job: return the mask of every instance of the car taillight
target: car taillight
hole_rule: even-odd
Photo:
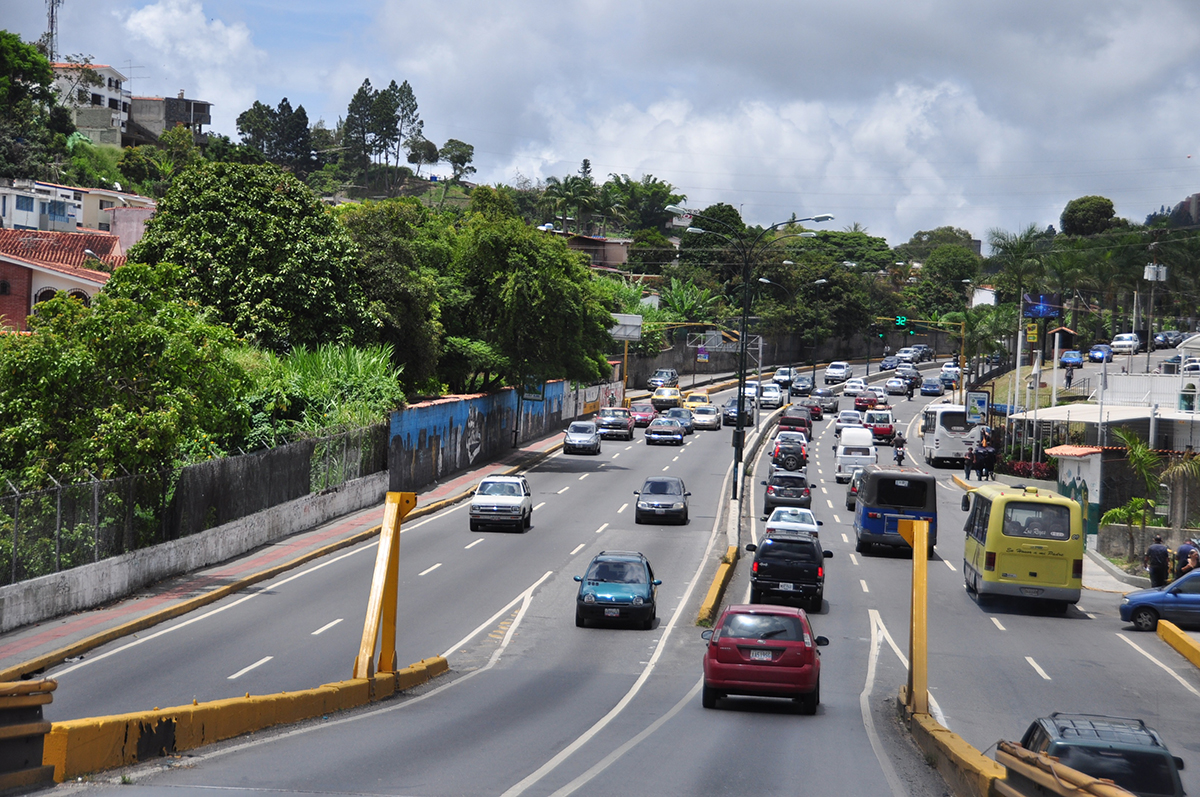
[[[774,495],[775,493],[776,487],[772,485],[773,486],[768,486],[766,493],[768,495]]]
[[[985,571],[995,571],[996,554],[993,552],[987,552],[985,558]],[[1082,567],[1082,563],[1080,560],[1080,567]]]
[[[819,566],[818,569],[818,578],[823,578],[824,576],[824,570],[823,566]]]
[[[875,519],[881,518],[882,514],[878,512],[868,512],[867,514],[868,518]]]
[[[772,455],[773,457],[777,457],[779,455],[781,446],[777,444]]]
[[[804,488],[803,493],[804,496],[810,496],[810,489],[808,488]]]
[[[758,561],[754,561],[752,565],[752,571],[753,573],[757,573],[758,569]]]
[[[1073,561],[1072,578],[1081,580],[1083,572],[1083,559],[1077,559]]]

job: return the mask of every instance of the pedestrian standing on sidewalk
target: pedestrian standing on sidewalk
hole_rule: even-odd
[[[1144,557],[1144,564],[1148,570],[1152,587],[1164,586],[1167,582],[1169,573],[1170,551],[1163,543],[1161,535],[1155,535],[1153,544],[1148,548]]]
[[[976,468],[976,457],[974,448],[969,446],[964,456],[964,468],[965,480],[969,481],[971,478],[971,471]]]
[[[1191,553],[1199,551],[1191,542],[1186,540],[1178,546],[1175,552],[1176,574],[1176,578],[1183,574],[1183,568],[1187,565]]]
[[[1065,388],[1069,390],[1072,386],[1074,371],[1074,366],[1067,366],[1065,374]]]

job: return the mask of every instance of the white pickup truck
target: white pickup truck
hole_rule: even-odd
[[[842,429],[835,457],[836,466],[835,479],[837,483],[843,484],[849,481],[855,469],[877,463],[878,457],[874,441],[872,430],[864,427],[847,427]]]

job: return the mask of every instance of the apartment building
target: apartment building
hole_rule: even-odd
[[[54,63],[53,67],[56,77],[54,87],[63,99],[63,104],[73,109],[76,127],[96,144],[122,145],[130,114],[132,95],[125,87],[127,78],[112,66],[101,64],[82,65],[67,63]],[[86,85],[78,79],[79,69],[88,69],[100,78],[100,85]]]

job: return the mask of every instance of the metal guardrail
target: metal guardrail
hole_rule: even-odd
[[[1112,781],[1098,779],[1060,764],[1056,758],[1028,750],[1013,742],[1001,741],[997,743],[996,760],[1006,768],[1007,772],[1005,779],[993,781],[993,790],[1004,797],[1039,797],[1043,795],[1061,795],[1065,797],[1079,797],[1084,794],[1096,797],[1135,797],[1132,793],[1116,785]]]

